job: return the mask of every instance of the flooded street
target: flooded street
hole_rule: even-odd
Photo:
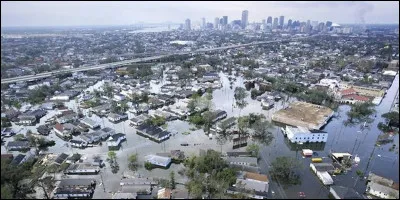
[[[308,198],[328,198],[329,189],[325,188],[317,177],[309,169],[310,158],[302,158],[301,151],[305,147],[317,152],[326,162],[332,162],[327,157],[330,152],[348,152],[361,158],[361,163],[346,175],[339,175],[333,178],[336,185],[354,187],[360,194],[365,191],[365,180],[357,180],[356,170],[361,170],[367,175],[370,171],[399,182],[399,166],[397,149],[391,152],[387,151],[392,144],[383,145],[374,149],[374,145],[380,132],[377,128],[377,124],[382,121],[381,115],[389,111],[397,90],[399,82],[397,75],[391,87],[380,105],[376,106],[377,116],[367,129],[360,131],[360,124],[349,128],[342,124],[347,118],[346,112],[351,108],[346,105],[339,106],[338,117],[333,119],[322,129],[330,134],[327,143],[323,144],[319,143],[305,146],[297,145],[291,145],[283,135],[277,126],[273,129],[274,139],[270,145],[261,147],[259,165],[262,172],[267,173],[269,164],[278,156],[290,156],[299,160],[303,166],[301,174],[302,184],[298,186],[292,186],[284,189],[286,195],[275,188],[277,184],[273,183],[271,189],[276,191],[276,198],[298,198],[298,192],[304,192]],[[123,143],[121,149],[117,151],[117,160],[120,166],[118,175],[112,174],[108,167],[102,175],[107,181],[107,191],[116,191],[123,173],[128,171],[127,166],[127,159],[130,154],[139,153],[139,163],[143,163],[144,156],[178,149],[184,151],[186,156],[198,154],[200,149],[212,149],[223,152],[232,151],[232,142],[230,141],[222,145],[218,145],[216,138],[209,139],[201,128],[186,135],[181,134],[194,126],[185,121],[179,120],[168,122],[167,130],[174,134],[166,141],[159,144],[136,134],[134,127],[129,126],[129,120],[115,124],[110,122],[106,117],[101,118],[93,114],[90,118],[100,123],[101,127],[109,127],[115,129],[116,133],[120,132],[126,134],[127,141]],[[285,102],[286,98],[276,103],[271,110],[262,110],[260,101],[251,99],[249,90],[247,100],[248,104],[242,111],[234,105],[234,90],[236,86],[244,87],[242,78],[238,76],[231,89],[227,75],[220,73],[223,88],[213,91],[213,103],[214,109],[221,109],[226,111],[229,117],[236,117],[246,115],[250,113],[260,113],[265,115],[269,121],[273,113],[286,106],[295,99]],[[65,142],[52,133],[47,137],[56,141],[56,145],[49,148],[48,153],[80,153],[88,157],[98,155],[106,159],[108,151],[106,143],[101,146],[90,147],[83,150],[67,147]],[[150,172],[141,167],[138,172],[141,176],[169,178],[169,171],[175,171],[177,181],[182,181],[186,179],[177,173],[184,165],[172,164],[168,170],[154,169]],[[49,111],[47,115],[41,119],[39,125],[24,127],[13,124],[13,129],[23,134],[29,129],[35,133],[37,127],[56,114],[56,111]],[[78,107],[74,99],[65,104],[76,112]],[[89,91],[102,86],[103,80],[87,89]],[[159,91],[159,85],[151,83],[152,91]],[[398,135],[396,135],[394,144],[399,145]],[[182,142],[187,142],[190,146],[180,146]],[[3,145],[0,152],[7,153]],[[373,151],[371,162],[368,161]],[[84,115],[89,111],[83,109]],[[244,151],[245,147],[236,150]],[[129,119],[133,116],[130,112]],[[7,142],[13,138],[7,138]],[[17,155],[18,152],[11,152]]]

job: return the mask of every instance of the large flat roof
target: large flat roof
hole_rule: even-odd
[[[333,115],[334,111],[327,107],[309,103],[305,102],[295,102],[290,104],[287,108],[282,109],[278,111],[273,114],[272,119],[275,121],[294,126],[301,126],[306,127],[309,129],[318,129]]]

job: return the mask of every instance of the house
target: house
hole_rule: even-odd
[[[55,103],[51,102],[45,102],[47,103],[43,103],[41,106],[42,109],[49,110],[53,110],[55,107]]]
[[[157,195],[157,199],[171,199],[171,193],[172,193],[171,189],[166,188],[162,188],[158,190]]]
[[[84,163],[77,163],[75,164],[71,164],[64,172],[64,174],[73,174],[86,175],[95,174],[99,173],[100,169],[98,166],[94,166],[90,164]]]
[[[157,156],[168,157],[174,160],[184,160],[185,158],[184,152],[179,150],[171,150],[170,152],[164,153],[156,153]]]
[[[7,151],[19,151],[26,150],[30,148],[29,143],[28,141],[11,141],[7,143],[6,147]]]
[[[352,159],[352,155],[349,153],[331,153],[331,155],[330,155],[333,160],[341,164],[343,164],[347,161]]]
[[[26,155],[20,154],[19,154],[11,161],[10,165],[12,165],[16,166],[24,163],[25,161],[26,163]]]
[[[3,128],[1,131],[1,136],[7,137],[11,137],[11,136],[15,135],[15,133],[13,129],[8,127],[7,128]]]
[[[123,179],[120,181],[120,185],[122,186],[125,185],[149,185],[153,186],[158,184],[158,182],[151,178],[129,178],[127,179]]]
[[[251,157],[252,155],[252,153],[250,152],[226,152],[226,156],[229,157]]]
[[[369,173],[368,178],[366,192],[371,195],[381,198],[388,199],[399,199],[399,184],[394,182],[394,181],[381,176],[379,176],[373,173]]]
[[[87,133],[83,134],[82,135],[81,133],[80,138],[84,143],[89,144],[96,143],[100,141],[101,140],[100,136],[95,135]]]
[[[122,179],[120,182],[121,190],[119,191],[126,193],[133,193],[142,194],[146,195],[151,194],[152,190],[152,186],[154,186],[158,184],[158,182],[148,178],[135,178],[131,179]]]
[[[152,186],[150,185],[122,185],[120,191],[122,193],[136,193],[138,195],[150,195],[152,192]]]
[[[231,165],[242,166],[249,166],[256,167],[258,166],[257,159],[258,158],[252,157],[224,157],[227,163]]]
[[[137,193],[133,192],[129,192],[125,193],[121,192],[117,192],[113,194],[112,199],[136,199],[137,197]]]
[[[156,142],[160,142],[165,140],[169,138],[171,135],[171,133],[167,131],[165,131],[159,127],[151,125],[146,124],[142,124],[136,128],[136,133],[152,139],[156,141]]]
[[[58,116],[56,121],[59,123],[64,124],[62,123],[72,122],[78,119],[78,115],[74,112],[71,110],[66,110],[68,111],[63,111],[62,110],[61,115]]]
[[[214,123],[226,117],[227,115],[226,111],[220,110],[219,109],[214,111],[213,110],[212,116],[213,114],[213,118],[212,122]]]
[[[107,142],[107,146],[110,148],[114,147],[118,147],[122,141],[126,140],[126,135],[122,133],[119,133],[115,134],[111,135],[111,136]]]
[[[81,123],[82,123],[88,126],[92,129],[95,129],[100,127],[100,124],[99,124],[95,121],[91,119],[86,117],[86,119],[85,117],[82,121],[81,119]]]
[[[236,119],[235,117],[231,117],[217,124],[216,128],[219,132],[223,131],[223,128],[229,128],[235,125],[236,123]]]
[[[120,102],[118,101],[122,101],[125,100],[125,96],[121,94],[115,94],[113,98],[114,100]]]
[[[297,128],[289,126],[286,126],[285,132],[284,133],[287,137],[292,143],[296,143],[315,142],[326,142],[328,137],[328,133],[320,130],[309,130],[305,127],[297,127]]]
[[[145,157],[145,161],[157,166],[165,167],[169,166],[171,162],[171,158],[167,157],[160,156],[154,155],[148,155],[146,156]]]
[[[54,162],[55,164],[60,165],[69,157],[69,155],[64,153],[60,153],[62,154],[59,154],[56,158]]]
[[[19,116],[18,115],[18,120],[17,124],[20,125],[30,126],[35,124],[37,120],[35,116],[31,115],[28,115],[24,114]]]
[[[87,144],[85,141],[72,139],[70,140],[69,141],[69,142],[72,147],[80,148],[84,148],[88,145]]]
[[[57,198],[88,198],[92,196],[94,192],[96,181],[92,179],[62,179],[54,191],[54,197]]]
[[[105,140],[109,138],[107,137],[109,137],[111,133],[114,133],[111,131],[106,131],[108,132],[101,130],[97,130],[97,131],[89,133],[86,133],[94,136],[96,136],[100,137],[101,140]]]
[[[134,118],[130,119],[130,125],[133,126],[137,126],[141,125],[146,121],[138,117],[132,117]]]
[[[333,173],[335,168],[334,167],[332,164],[328,163],[310,163],[310,167],[315,174],[316,172],[317,177],[321,180],[324,185],[329,185],[333,184],[333,180],[329,173]]]
[[[103,128],[100,130],[110,135],[114,135],[115,134],[115,130],[111,128],[107,127]]]
[[[334,185],[332,186],[330,186],[330,190],[329,191],[332,196],[336,199],[364,199],[361,195],[352,188],[342,186],[338,186]]]
[[[348,95],[343,95],[341,99],[338,101],[341,103],[347,103],[351,104],[360,103],[364,103],[370,101],[370,98],[363,96],[362,96],[355,94],[352,94]]]
[[[244,175],[242,175],[237,178],[235,186],[241,186],[246,190],[259,192],[264,193],[268,193],[269,185],[269,181],[267,176],[262,174],[249,172],[245,172]]]
[[[57,123],[54,127],[53,130],[57,136],[58,136],[64,139],[65,138],[72,138],[72,134],[74,131],[74,129],[70,127],[66,127],[62,124]]]
[[[100,105],[92,108],[90,109],[95,113],[100,116],[103,116],[110,112],[111,108],[111,104],[102,104],[104,105]]]
[[[115,123],[123,120],[128,119],[128,115],[124,113],[121,114],[112,113],[108,114],[108,117],[107,117],[110,121]]]
[[[50,100],[55,101],[68,101],[79,94],[78,92],[74,91],[67,91],[65,92],[60,94],[54,95],[54,96],[50,98]]]
[[[49,134],[51,129],[46,125],[41,125],[37,127],[37,132],[41,135],[47,135]]]

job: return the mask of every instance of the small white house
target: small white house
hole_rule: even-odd
[[[111,135],[111,136],[107,142],[107,146],[110,148],[111,147],[118,147],[122,141],[126,140],[126,135],[122,133],[116,133],[118,134]]]
[[[64,94],[57,94],[59,95],[55,95],[49,99],[54,101],[58,100],[62,101],[66,101],[70,100],[70,95]]]
[[[307,128],[303,127],[299,127],[295,128],[295,127],[286,126],[285,133],[289,140],[293,143],[297,143],[314,142],[326,142],[328,138],[328,133],[320,130],[308,130]]]
[[[121,101],[125,100],[125,96],[120,94],[115,94],[113,99],[116,101]]]

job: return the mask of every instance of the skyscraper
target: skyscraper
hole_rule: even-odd
[[[332,26],[332,22],[331,21],[327,21],[325,25],[327,26],[325,27],[331,27]]]
[[[228,25],[228,16],[223,16],[223,24],[224,26]]]
[[[187,30],[191,30],[191,23],[190,19],[186,19],[185,22],[185,29]]]
[[[245,29],[248,23],[248,12],[249,11],[246,10],[242,11],[242,21],[241,19],[242,24],[242,28]]]
[[[262,21],[262,25],[266,25],[266,20],[264,18]]]
[[[206,22],[205,18],[202,18],[202,28],[205,29],[206,27]]]
[[[288,21],[288,27],[290,28],[292,25],[292,20],[290,18]]]
[[[218,29],[219,21],[220,21],[218,17],[216,17],[214,21],[214,28],[217,29]]]
[[[279,26],[283,28],[284,22],[284,16],[280,16],[279,21]]]
[[[273,21],[273,27],[275,30],[278,26],[278,19],[276,16]]]
[[[267,24],[272,24],[272,17],[270,15],[267,19]]]

